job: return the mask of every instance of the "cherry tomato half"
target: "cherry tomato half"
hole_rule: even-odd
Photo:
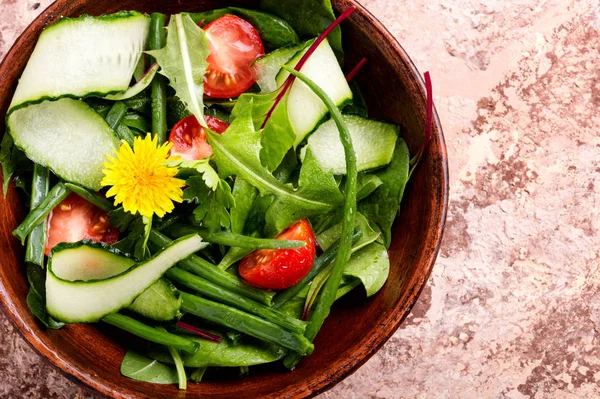
[[[119,234],[119,230],[110,226],[108,214],[77,195],[72,193],[51,211],[48,217],[47,234],[47,242],[44,254],[49,255],[52,248],[59,243],[64,242],[76,242],[84,239],[88,239],[98,242],[104,242],[111,245],[118,241]]]
[[[260,36],[254,27],[248,22],[236,16],[227,14],[209,23],[204,29],[208,38],[210,54],[207,59],[209,64],[204,79],[205,86],[204,90],[206,95],[216,98],[229,98],[238,96],[250,88],[256,82],[256,76],[251,66],[256,59],[264,55],[264,47]]]
[[[300,220],[279,235],[275,238],[285,240],[304,240],[307,244],[303,247],[295,249],[264,250],[257,250],[246,256],[241,262],[238,269],[241,276],[252,285],[262,288],[275,290],[288,288],[296,284],[305,277],[313,266],[315,255],[315,236],[310,225],[307,220]]]
[[[198,122],[195,116],[191,115],[176,123],[170,133],[168,141],[172,143],[171,156],[177,155],[186,160],[198,160],[208,158],[212,155],[212,147],[207,143],[205,130]],[[223,133],[229,125],[226,123],[212,116],[205,116],[205,120],[209,128],[216,133]]]

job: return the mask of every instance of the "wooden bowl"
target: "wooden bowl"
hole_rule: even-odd
[[[315,342],[316,349],[312,356],[305,358],[293,372],[287,372],[280,364],[261,368],[247,377],[208,381],[189,385],[187,392],[179,391],[175,385],[158,385],[134,381],[120,375],[119,368],[125,351],[113,334],[105,334],[94,325],[70,325],[58,331],[42,329],[30,313],[25,302],[28,286],[25,276],[23,248],[11,233],[25,213],[15,190],[11,187],[6,198],[0,196],[0,301],[12,321],[28,342],[43,356],[72,378],[104,394],[117,398],[164,398],[201,396],[206,399],[232,397],[245,398],[308,397],[328,389],[353,372],[375,353],[398,328],[417,299],[430,274],[438,252],[445,222],[448,196],[448,175],[446,150],[440,123],[436,115],[429,149],[405,193],[401,213],[395,225],[394,240],[390,250],[391,268],[389,279],[382,291],[368,300],[360,290],[336,305]],[[351,68],[364,56],[370,61],[357,78],[373,117],[392,121],[404,126],[403,135],[414,154],[422,141],[426,112],[424,81],[406,53],[389,32],[364,8],[351,0],[333,0],[337,13],[354,4],[359,8],[342,24],[347,68]],[[156,11],[171,14],[183,11],[199,11],[233,5],[256,8],[258,0],[203,1],[87,0],[58,0],[42,13],[18,39],[0,66],[0,114],[5,115],[19,78],[43,28],[57,21],[60,16],[96,15],[131,9],[147,12]],[[4,116],[0,120],[0,132],[4,132]]]

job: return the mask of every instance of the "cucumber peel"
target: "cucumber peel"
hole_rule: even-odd
[[[116,256],[122,256],[107,250],[103,259],[98,256],[88,257],[80,257],[80,263],[72,262],[70,267],[78,270],[65,273],[66,267],[61,264],[69,258],[70,252],[79,250],[75,248],[68,248],[53,252],[48,262],[46,285],[46,297],[48,314],[57,320],[69,323],[95,322],[106,316],[132,304],[136,298],[157,281],[170,267],[206,246],[200,237],[196,235],[189,235],[173,242],[147,261],[136,263],[120,273],[107,278],[83,280],[77,278],[87,276],[96,277],[97,273],[88,271],[96,267],[106,267],[106,262],[114,261]],[[62,252],[62,256],[56,256]]]

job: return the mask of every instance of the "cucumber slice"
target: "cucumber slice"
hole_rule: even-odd
[[[298,52],[303,50],[313,42],[312,40],[307,42],[285,46],[274,51],[255,61],[253,65],[255,71],[257,75],[257,81],[262,93],[267,93],[275,91],[278,87],[276,80],[277,75],[281,69],[281,65],[286,63],[292,59]]]
[[[67,247],[60,251],[52,253],[48,262],[46,284],[46,304],[49,315],[57,320],[69,323],[96,322],[106,316],[132,304],[137,297],[157,281],[170,267],[206,246],[198,235],[190,235],[174,241],[149,260],[135,264],[123,272],[104,279],[80,280],[70,280],[66,277],[83,276],[88,272],[72,271],[64,274],[67,266],[61,265],[61,261],[67,260],[74,251],[80,252],[80,248],[75,247],[71,248]],[[96,266],[100,268],[111,268],[116,267],[108,264],[115,262],[115,253],[107,250],[92,257],[80,256],[80,262],[76,264],[71,263],[69,267],[86,269]],[[62,252],[62,257],[56,257]]]
[[[32,103],[39,102],[45,99],[54,99],[65,96],[79,97],[117,93],[128,89],[132,76],[147,41],[149,29],[149,17],[137,12],[119,12],[119,13],[97,17],[86,15],[76,18],[64,18],[43,31],[20,79],[9,109],[11,111]]]
[[[371,120],[353,115],[344,115],[343,118],[350,133],[354,150],[357,158],[357,165],[358,171],[373,169],[387,165],[391,160],[394,152],[395,144],[399,134],[399,126],[389,123]],[[320,125],[316,131],[308,138],[307,145],[301,149],[301,160],[305,157],[306,150],[310,149],[313,155],[324,170],[337,174],[346,174],[346,166],[344,150],[340,140],[338,130],[334,121],[330,120]]]
[[[159,321],[171,321],[175,319],[179,316],[182,302],[179,292],[174,285],[164,278],[159,280],[138,296],[128,309],[133,311],[147,318]]]
[[[47,101],[14,111],[10,115],[7,122],[8,130],[17,146],[23,150],[29,159],[50,169],[57,175],[66,180],[96,191],[101,188],[102,172],[102,165],[106,160],[106,155],[113,155],[120,144],[112,130],[103,118],[84,102],[67,98],[54,101]]]
[[[304,65],[300,71],[316,83],[332,100],[339,108],[352,100],[352,92],[339,65],[336,57],[327,40],[324,40],[317,48]],[[314,92],[298,79],[289,90],[287,102],[289,120],[295,131],[296,135],[295,148],[299,145],[308,134],[312,132],[327,113],[327,108]],[[281,85],[290,74],[282,69],[276,77],[277,86]],[[286,64],[291,67],[295,66],[306,50],[302,50]]]
[[[75,243],[62,243],[53,248],[52,256],[54,274],[61,276],[63,280],[74,281],[104,280],[120,274],[130,269],[136,262],[132,257],[104,243],[96,243],[87,240]],[[178,291],[168,280],[160,279],[137,297],[128,309],[151,319],[161,321],[171,321],[179,315],[182,301]]]

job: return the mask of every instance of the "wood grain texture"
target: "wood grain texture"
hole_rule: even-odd
[[[117,398],[169,398],[201,395],[206,398],[249,397],[309,397],[329,388],[354,371],[379,349],[394,332],[408,313],[428,278],[438,252],[445,219],[448,193],[447,157],[440,123],[436,115],[432,140],[427,154],[406,191],[402,211],[395,226],[394,241],[390,250],[391,272],[384,289],[373,298],[365,300],[361,292],[357,291],[337,305],[315,342],[316,349],[313,355],[303,360],[294,372],[287,372],[280,365],[266,367],[246,378],[208,381],[190,385],[185,393],[172,386],[146,384],[122,377],[118,371],[127,336],[117,336],[114,330],[88,325],[71,325],[59,331],[46,331],[39,326],[30,314],[25,303],[27,288],[23,264],[23,250],[11,234],[23,214],[22,207],[12,185],[6,198],[0,198],[0,301],[17,328],[34,348],[68,375],[105,394]],[[385,28],[358,4],[358,10],[343,24],[346,65],[350,67],[365,55],[370,61],[357,78],[374,117],[393,121],[404,126],[403,133],[413,153],[421,142],[426,109],[423,81],[407,55]],[[40,15],[17,41],[0,66],[0,78],[4,84],[0,89],[0,114],[5,113],[20,75],[42,29],[62,16],[76,16],[82,13],[97,15],[125,9],[171,13],[182,11],[198,11],[225,6],[221,1],[188,1],[168,2],[132,0],[118,2],[80,0],[56,2]],[[340,0],[333,3],[338,12],[356,3],[349,0]],[[257,1],[228,1],[228,5],[255,6]],[[2,118],[0,131],[5,131]]]

